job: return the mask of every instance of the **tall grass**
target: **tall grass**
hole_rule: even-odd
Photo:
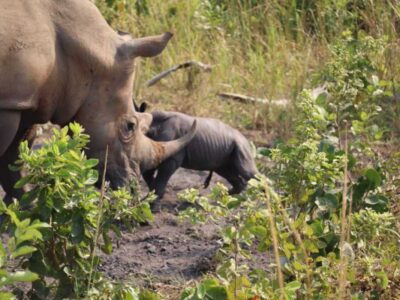
[[[135,91],[138,98],[148,101],[159,108],[174,109],[198,115],[207,115],[221,118],[236,126],[271,130],[280,121],[281,113],[270,113],[266,107],[221,102],[215,94],[220,91],[241,93],[257,97],[274,99],[285,98],[294,99],[299,90],[312,84],[312,75],[322,67],[328,56],[328,48],[345,30],[350,31],[357,35],[363,32],[377,37],[388,36],[388,51],[398,46],[398,37],[400,30],[400,5],[394,0],[290,0],[286,1],[274,0],[269,1],[253,0],[175,0],[171,1],[157,0],[96,0],[97,5],[113,27],[130,32],[135,36],[142,36],[172,30],[176,36],[161,57],[149,60],[142,60],[139,68]],[[160,71],[189,59],[194,59],[213,65],[213,70],[210,74],[196,73],[195,81],[191,89],[187,88],[188,75],[186,71],[177,72],[163,80],[156,86],[148,89],[144,88],[144,82]],[[397,81],[399,77],[399,65],[390,53],[378,58],[382,63],[383,76]]]

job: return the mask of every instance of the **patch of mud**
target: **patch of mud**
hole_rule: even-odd
[[[109,278],[121,280],[134,279],[142,281],[142,285],[146,285],[150,282],[161,282],[165,284],[172,284],[198,278],[204,274],[215,269],[214,257],[221,244],[219,240],[219,226],[212,224],[194,225],[179,222],[177,215],[182,204],[177,198],[176,194],[184,189],[192,187],[200,188],[209,172],[202,172],[180,169],[173,176],[170,181],[165,195],[161,202],[161,211],[154,214],[154,221],[149,225],[140,227],[133,233],[124,233],[123,238],[119,240],[111,255],[102,257],[103,262],[100,268]],[[212,179],[211,187],[218,181],[227,183],[217,175]],[[210,188],[206,190],[202,190],[202,194],[207,194]]]

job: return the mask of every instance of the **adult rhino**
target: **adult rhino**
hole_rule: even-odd
[[[87,151],[88,156],[98,158],[100,172],[104,167],[104,158],[107,144],[109,148],[107,175],[113,187],[124,185],[140,172],[139,168],[148,168],[181,149],[191,138],[195,130],[183,138],[171,143],[157,143],[144,136],[140,128],[150,126],[151,115],[136,113],[132,103],[132,94],[134,59],[138,57],[152,57],[161,53],[172,36],[171,32],[156,36],[134,39],[127,35],[120,35],[110,28],[96,7],[88,0],[38,0],[34,1],[20,0],[1,0],[0,6],[0,182],[7,194],[8,199],[13,196],[19,197],[20,192],[12,189],[19,175],[10,171],[8,165],[13,163],[17,157],[17,147],[25,132],[34,124],[50,121],[61,126],[71,121],[78,121],[92,138]]]

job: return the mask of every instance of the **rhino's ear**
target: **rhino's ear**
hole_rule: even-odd
[[[130,41],[124,43],[118,50],[119,54],[125,57],[135,58],[136,57],[150,57],[155,56],[161,53],[164,49],[168,43],[168,41],[172,38],[173,34],[169,32],[167,32],[161,35],[133,39]]]

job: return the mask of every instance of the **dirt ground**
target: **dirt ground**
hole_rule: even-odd
[[[170,181],[165,195],[161,202],[161,211],[154,214],[154,221],[149,225],[140,227],[133,233],[125,232],[122,238],[114,248],[111,256],[103,256],[103,262],[100,268],[108,277],[118,280],[134,280],[137,284],[151,288],[159,288],[166,285],[171,286],[176,286],[193,279],[197,279],[205,273],[214,270],[214,256],[220,246],[218,226],[213,224],[199,225],[193,226],[186,222],[182,223],[178,219],[177,215],[184,205],[177,198],[176,194],[184,189],[192,187],[200,188],[209,172],[202,172],[180,169],[173,176]],[[226,183],[224,179],[215,175],[208,189],[202,192],[206,194],[213,185],[218,181]]]

